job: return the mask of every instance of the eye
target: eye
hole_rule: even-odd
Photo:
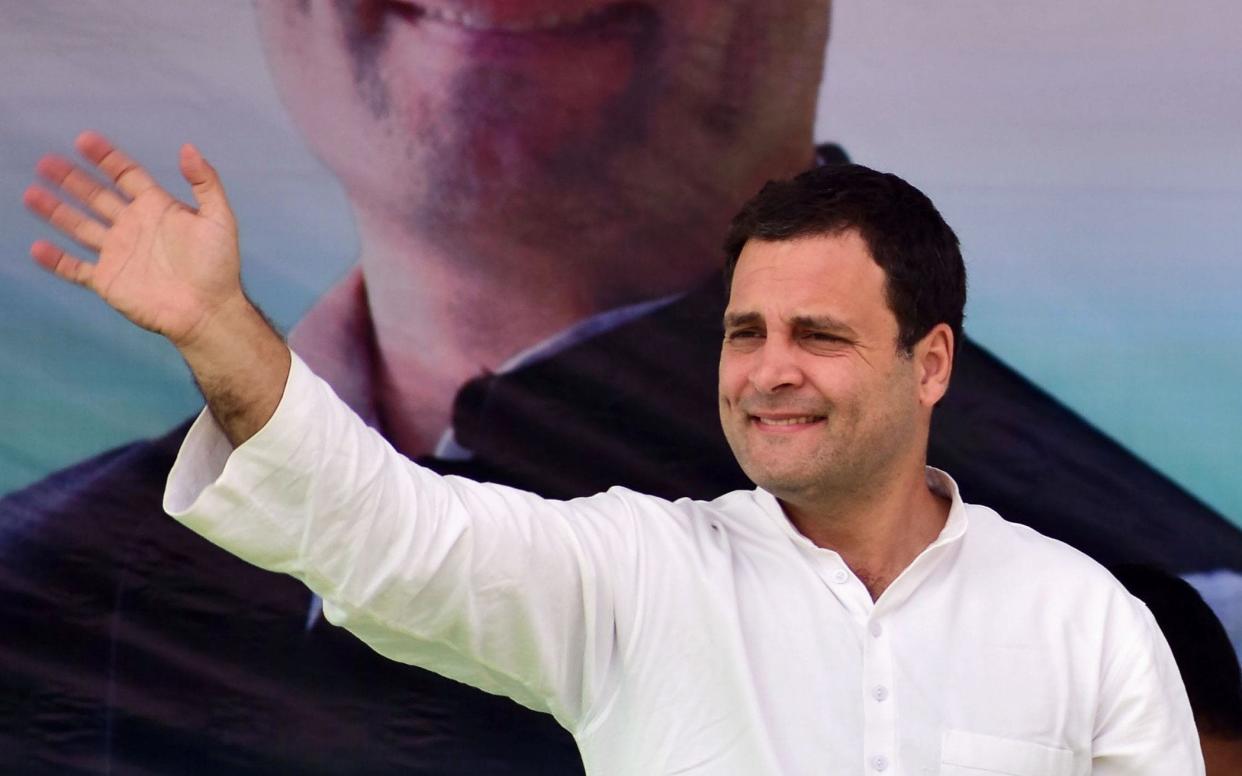
[[[735,330],[726,333],[725,338],[730,341],[742,339],[751,339],[761,337],[762,333],[756,330],[750,329],[745,329],[743,330]]]
[[[798,335],[799,343],[809,352],[826,355],[837,355],[853,344],[852,340],[847,337],[823,331],[806,330]]]

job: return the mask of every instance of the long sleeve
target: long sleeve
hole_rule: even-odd
[[[626,548],[633,548],[633,516],[623,490],[567,502],[547,500],[519,490],[437,475],[406,460],[362,422],[295,355],[284,397],[267,426],[234,451],[206,411],[195,422],[172,469],[165,495],[165,510],[191,529],[254,565],[295,576],[324,599],[324,615],[390,658],[420,666],[553,715],[573,732],[607,687],[616,644],[618,605],[614,579],[625,569]]]

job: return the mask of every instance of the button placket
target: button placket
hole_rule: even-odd
[[[896,756],[897,733],[896,728],[897,715],[892,690],[893,685],[892,630],[875,618],[864,623],[862,694],[864,733],[864,764],[867,772],[877,773],[892,769]]]

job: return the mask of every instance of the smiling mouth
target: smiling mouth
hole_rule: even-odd
[[[819,422],[825,420],[824,416],[809,415],[792,417],[785,417],[779,418],[755,416],[751,416],[752,421],[758,425],[768,427],[788,427],[814,424]]]
[[[396,12],[408,20],[446,26],[470,32],[516,35],[546,33],[576,33],[608,29],[617,25],[640,20],[652,11],[644,3],[624,1],[565,13],[545,13],[524,17],[507,19],[480,12],[467,12],[452,8],[434,5],[419,5],[401,0],[395,0],[392,4]]]

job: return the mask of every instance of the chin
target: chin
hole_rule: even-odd
[[[817,481],[804,472],[798,472],[751,467],[743,465],[743,471],[757,486],[780,498],[785,499],[796,497],[813,489]]]

